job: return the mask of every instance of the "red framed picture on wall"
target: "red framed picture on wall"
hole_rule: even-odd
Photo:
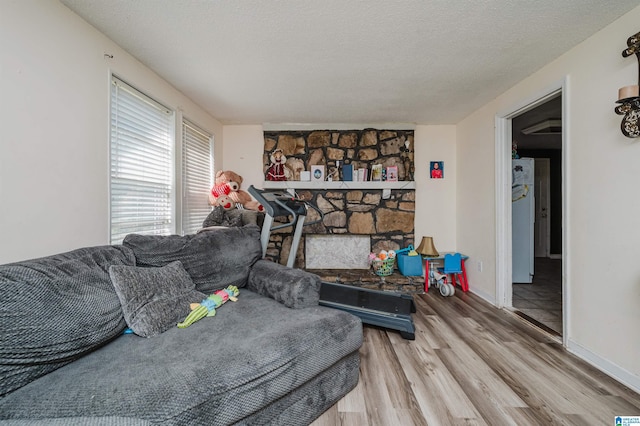
[[[442,161],[432,161],[430,164],[430,175],[431,179],[443,179],[444,177],[444,162]]]

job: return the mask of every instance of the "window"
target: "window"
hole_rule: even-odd
[[[201,227],[204,220],[211,211],[208,201],[208,194],[212,185],[212,174],[213,170],[211,148],[211,142],[212,136],[187,120],[183,120],[182,129],[182,233],[194,233]]]
[[[174,232],[172,200],[173,196],[173,134],[174,112],[115,77],[112,77],[111,102],[110,177],[110,222],[111,244],[119,244],[126,235],[133,232],[150,235],[165,235]]]

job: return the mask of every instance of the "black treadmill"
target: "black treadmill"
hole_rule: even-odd
[[[320,305],[346,311],[361,318],[363,323],[399,331],[402,337],[409,340],[415,340],[415,329],[411,313],[417,312],[411,295],[366,289],[337,283],[322,281],[320,292]],[[287,262],[287,267],[293,267],[302,232],[307,214],[307,208],[311,208],[317,211],[323,218],[323,213],[315,206],[287,192],[277,191],[267,191],[258,189],[251,185],[247,191],[265,207],[265,218],[261,234],[263,257],[265,256],[271,232],[276,229],[280,229],[290,226],[294,228],[294,233],[292,244]],[[285,224],[274,225],[274,217],[285,216],[290,220]],[[317,220],[306,224],[318,223]]]

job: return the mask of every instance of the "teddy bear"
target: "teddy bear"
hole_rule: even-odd
[[[218,171],[215,176],[214,187],[226,184],[230,182],[234,182],[238,184],[238,188],[236,191],[232,191],[227,195],[234,204],[234,205],[240,205],[246,209],[262,212],[264,211],[264,207],[257,201],[253,200],[250,194],[240,188],[243,181],[243,177],[232,171]],[[216,205],[211,202],[211,195],[210,198],[210,205]]]
[[[222,183],[218,184],[216,183],[209,193],[209,201],[210,205],[215,206],[220,206],[226,210],[233,209],[236,205],[235,201],[233,199],[232,194],[235,194],[239,189],[239,183],[232,181]]]

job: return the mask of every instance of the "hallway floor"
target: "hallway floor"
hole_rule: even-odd
[[[512,305],[521,316],[553,334],[562,335],[562,260],[535,257],[535,274],[532,284],[513,284],[513,297]]]

